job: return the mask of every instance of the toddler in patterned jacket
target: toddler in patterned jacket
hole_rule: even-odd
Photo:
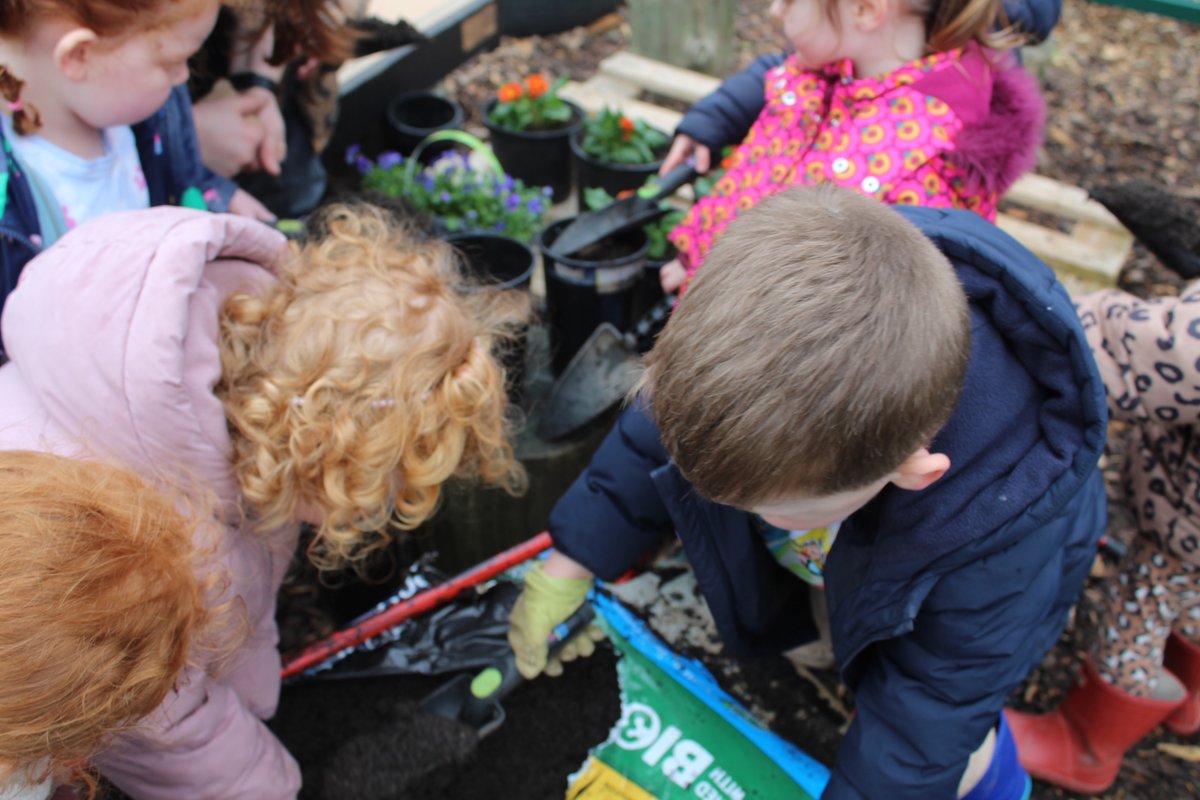
[[[680,289],[702,264],[715,240],[733,218],[768,196],[794,186],[830,182],[849,187],[888,203],[971,209],[993,220],[998,197],[1035,159],[1045,110],[1034,83],[1007,50],[1022,41],[1009,27],[1000,0],[776,0],[770,8],[794,50],[781,63],[765,71],[762,108],[711,194],[696,203],[669,236],[680,254],[659,273],[665,292]],[[694,139],[678,136],[668,166],[698,147]]]

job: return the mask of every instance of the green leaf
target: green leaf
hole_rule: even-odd
[[[600,187],[591,187],[584,189],[584,201],[585,207],[591,210],[602,208],[612,203],[614,199],[606,190]]]

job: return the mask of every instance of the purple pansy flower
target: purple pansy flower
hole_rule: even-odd
[[[404,159],[402,155],[395,151],[385,151],[378,156],[377,165],[383,169],[390,169],[402,163]]]

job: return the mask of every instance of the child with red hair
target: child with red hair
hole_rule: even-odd
[[[3,577],[0,595],[0,797],[46,798],[55,785],[85,784],[92,795],[96,783],[86,764],[115,732],[133,727],[162,703],[182,674],[194,647],[214,617],[205,595],[219,583],[198,580],[194,571],[199,549],[193,539],[194,524],[161,493],[128,471],[106,464],[29,451],[0,452],[0,561]]]

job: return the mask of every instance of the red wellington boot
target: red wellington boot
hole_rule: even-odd
[[[1168,640],[1165,651],[1165,667],[1178,677],[1188,695],[1183,704],[1167,718],[1165,725],[1173,733],[1183,736],[1191,735],[1200,730],[1200,646],[1173,631]]]
[[[1131,746],[1152,730],[1183,703],[1186,694],[1178,682],[1165,670],[1159,683],[1163,693],[1175,699],[1166,700],[1135,696],[1121,691],[1101,678],[1090,662],[1084,662],[1083,682],[1072,688],[1057,709],[1045,715],[1031,715],[1009,709],[1005,711],[1017,746],[1019,761],[1032,776],[1079,793],[1092,794],[1102,792],[1110,786],[1119,771],[1124,754]]]

